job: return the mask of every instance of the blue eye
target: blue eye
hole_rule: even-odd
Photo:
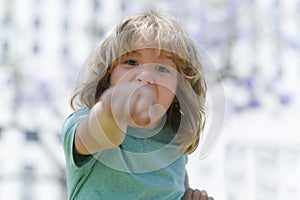
[[[167,67],[161,66],[156,66],[155,69],[156,71],[165,73],[169,73],[170,72]]]
[[[138,62],[134,60],[128,60],[123,63],[125,64],[133,66],[138,66]]]

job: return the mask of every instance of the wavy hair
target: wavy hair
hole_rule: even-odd
[[[177,66],[179,74],[178,79],[178,86],[174,100],[167,112],[167,120],[165,126],[167,128],[171,128],[173,133],[176,134],[176,141],[182,148],[182,153],[192,153],[197,147],[199,143],[200,135],[203,131],[206,119],[205,109],[204,108],[207,86],[203,74],[203,70],[195,43],[184,31],[177,21],[170,16],[159,14],[155,12],[147,12],[126,18],[110,32],[102,43],[92,53],[89,58],[87,66],[88,68],[88,75],[86,80],[80,87],[76,88],[70,100],[71,107],[75,110],[82,107],[87,107],[91,108],[99,99],[105,90],[109,88],[110,84],[110,75],[112,70],[118,63],[121,56],[134,50],[145,48],[152,48],[157,49],[159,54],[165,51],[172,54],[171,58]]]

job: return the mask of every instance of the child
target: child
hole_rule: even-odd
[[[153,12],[149,12],[130,17],[122,21],[107,37],[104,41],[91,55],[86,69],[88,76],[82,85],[76,89],[71,99],[71,105],[75,112],[64,122],[62,135],[67,165],[67,183],[69,199],[124,199],[199,199],[203,200],[212,199],[203,191],[189,189],[185,165],[187,161],[187,154],[192,153],[197,147],[205,122],[204,101],[205,103],[206,85],[202,73],[202,69],[195,45],[174,19]]]

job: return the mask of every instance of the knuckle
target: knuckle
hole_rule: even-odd
[[[201,193],[201,195],[206,196],[208,195],[206,191],[204,190],[202,190]]]

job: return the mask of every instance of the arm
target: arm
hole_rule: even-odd
[[[180,199],[183,200],[213,200],[213,198],[212,197],[208,197],[208,196],[207,192],[203,190],[201,191],[197,189],[194,190],[189,187],[189,184],[188,175],[186,171],[185,181],[184,182],[185,188],[186,190],[184,196]]]
[[[75,136],[75,140],[74,142],[76,151],[80,154],[86,155],[105,150],[111,148],[113,148],[121,144],[125,137],[124,133],[122,131],[111,116],[104,111],[103,107],[102,102],[98,102],[93,106],[87,119],[83,120],[78,126],[76,130]]]
[[[127,126],[133,123],[140,125],[148,124],[150,119],[148,112],[152,102],[153,94],[147,90],[139,88],[141,83],[133,83],[118,85],[106,91],[101,97],[100,101],[93,106],[87,119],[83,120],[77,127],[74,140],[75,150],[82,155],[86,155],[98,152],[119,146],[125,138],[125,131]]]
[[[189,184],[189,180],[187,170],[186,172],[185,179],[184,183],[185,187],[186,190],[190,188]]]

